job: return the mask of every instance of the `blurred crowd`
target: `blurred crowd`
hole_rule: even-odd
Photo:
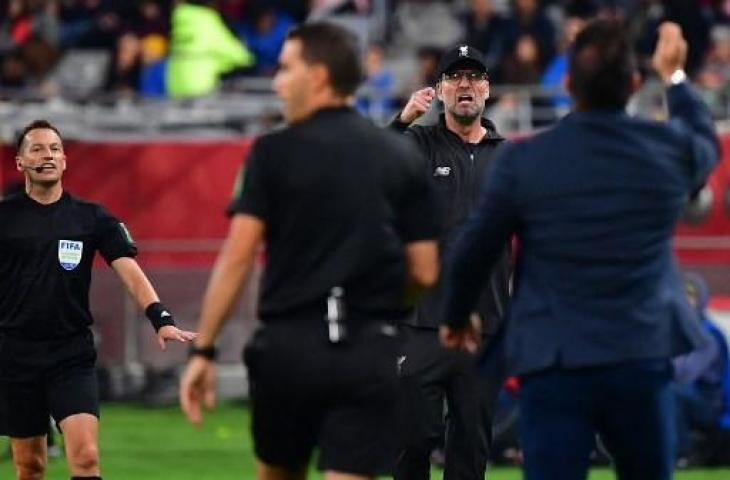
[[[314,0],[309,2],[293,0],[222,0],[214,1],[140,0],[1,0],[0,8],[0,87],[42,96],[50,96],[58,93],[59,86],[54,84],[54,72],[67,53],[73,51],[102,51],[108,53],[102,87],[105,92],[137,93],[153,96],[166,95],[168,90],[160,86],[166,60],[177,53],[178,43],[188,42],[188,33],[200,38],[217,33],[202,29],[186,30],[187,15],[176,15],[176,10],[184,6],[209,10],[235,39],[256,60],[236,62],[220,73],[228,72],[267,75],[272,73],[286,32],[291,25],[323,12],[368,12],[369,1]],[[215,56],[218,45],[213,45],[210,51],[195,53]]]
[[[288,28],[299,21],[333,15],[371,19],[376,15],[384,28],[365,39],[369,45],[366,57],[368,76],[358,105],[376,118],[389,114],[417,87],[435,83],[436,63],[443,49],[462,41],[483,50],[487,57],[492,85],[528,85],[558,91],[566,70],[566,49],[587,19],[597,16],[623,17],[631,27],[641,62],[646,63],[655,43],[656,25],[667,19],[681,24],[690,44],[688,71],[708,97],[710,105],[728,105],[730,96],[730,0],[313,0],[0,0],[0,89],[45,98],[64,94],[83,83],[83,76],[97,69],[97,91],[124,95],[154,97],[186,97],[206,94],[220,87],[221,78],[244,76],[271,76],[275,70],[277,57]],[[557,94],[546,100],[553,108],[567,107],[567,98]],[[407,56],[418,68],[397,68]],[[207,65],[190,60],[197,55],[207,57]],[[197,85],[189,85],[190,70],[195,73]],[[508,95],[499,98],[503,105],[515,100]],[[104,52],[101,56],[84,56],[84,52]],[[206,18],[191,21],[193,14]]]

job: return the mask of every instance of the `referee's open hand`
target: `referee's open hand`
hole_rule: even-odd
[[[189,360],[185,371],[181,379],[179,395],[181,408],[188,419],[193,425],[199,425],[203,422],[202,409],[203,407],[211,411],[215,405],[216,396],[215,377],[215,363],[211,360],[198,355],[193,355]]]
[[[186,343],[194,340],[198,335],[196,332],[186,331],[180,329],[173,325],[165,325],[158,330],[157,335],[158,344],[162,350],[166,350],[166,342],[170,340]]]

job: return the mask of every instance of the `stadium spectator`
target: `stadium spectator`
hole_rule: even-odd
[[[548,65],[540,80],[540,85],[545,88],[557,92],[563,90],[568,71],[568,53],[578,33],[582,30],[589,19],[596,14],[596,10],[589,3],[577,1],[571,4],[566,10],[567,15],[562,25],[561,38],[559,52]],[[566,114],[570,107],[570,99],[568,94],[556,94],[552,98],[552,103],[558,116]]]
[[[130,28],[141,40],[150,35],[162,36],[166,38],[169,34],[169,13],[164,9],[159,0],[141,0],[135,14],[136,19]]]
[[[525,89],[516,89],[501,95],[494,110],[508,112],[515,116],[519,112],[523,112],[529,123],[529,130],[554,123],[554,112],[549,99],[535,91],[530,91],[539,83],[541,67],[540,49],[535,38],[529,34],[523,34],[514,46],[514,50],[509,55],[502,64],[499,76],[499,83],[514,86],[523,86]]]
[[[19,52],[24,66],[25,72],[24,88],[27,94],[38,97],[49,97],[56,94],[57,87],[50,77],[51,73],[57,64],[59,56],[58,50],[40,37],[33,36],[20,47]]]
[[[141,71],[141,50],[139,37],[132,33],[128,32],[119,37],[114,60],[111,64],[108,79],[107,90],[119,94],[127,96],[132,96],[138,91],[139,87]]]
[[[687,273],[684,278],[685,291],[690,304],[697,312],[705,332],[704,342],[699,348],[674,360],[674,378],[673,389],[676,407],[677,437],[678,442],[677,449],[678,463],[683,466],[701,461],[703,455],[693,442],[693,431],[709,436],[723,427],[730,429],[730,359],[727,338],[709,316],[706,309],[709,301],[709,292],[705,281],[697,274]]]
[[[463,15],[462,20],[465,30],[463,43],[474,46],[484,53],[487,68],[492,71],[496,71],[508,49],[506,44],[505,19],[493,9],[492,0],[471,0],[469,10]]]
[[[61,34],[61,47],[71,47],[113,50],[116,46],[118,37],[126,30],[125,18],[132,18],[133,3],[129,2],[114,2],[107,0],[65,0],[60,4]]]
[[[535,37],[531,34],[525,33],[520,36],[501,65],[498,78],[500,83],[511,85],[533,85],[538,83],[541,73],[541,61],[540,54],[541,50]]]
[[[517,43],[526,35],[531,35],[536,41],[539,52],[538,57],[540,61],[539,68],[541,72],[555,54],[556,37],[555,28],[545,13],[538,0],[513,0],[512,14],[506,20],[504,29],[507,43],[506,51],[515,51]]]
[[[706,102],[713,111],[716,118],[728,117],[727,107],[730,103],[730,25],[716,25],[711,31],[711,47],[704,62],[696,76],[697,83]]]
[[[200,96],[212,93],[218,89],[221,76],[235,69],[252,66],[255,61],[254,56],[233,34],[224,23],[220,15],[213,7],[211,0],[187,0],[176,5],[173,10],[169,60],[167,65],[166,82],[166,91],[171,98],[186,98]]]
[[[148,35],[141,41],[141,59],[142,65],[140,76],[139,92],[142,97],[151,98],[164,98],[167,96],[166,87],[166,81],[167,61],[166,50],[167,44],[166,40],[156,35]]]
[[[0,61],[0,85],[4,88],[10,89],[10,93],[22,90],[27,84],[28,77],[25,63],[19,52],[12,52],[2,57]]]
[[[5,14],[0,27],[0,55],[18,48],[33,38],[41,39],[50,46],[55,47],[59,44],[59,30],[58,7],[57,1],[53,0],[48,1],[40,0],[8,0]]]
[[[475,349],[481,336],[469,317],[496,260],[501,257],[504,243],[515,236],[518,244],[513,298],[505,324],[509,373],[520,376],[520,434],[526,480],[585,480],[595,434],[601,434],[621,480],[670,480],[674,464],[674,426],[670,359],[699,345],[703,332],[687,303],[672,252],[672,234],[688,195],[704,183],[719,159],[719,147],[710,112],[688,84],[684,70],[688,46],[677,24],[662,24],[654,57],[655,70],[666,85],[671,121],[664,124],[626,115],[626,102],[640,84],[626,30],[616,21],[603,20],[590,23],[577,37],[569,58],[569,87],[576,109],[551,129],[503,148],[494,160],[474,213],[456,240],[445,273],[446,290],[442,341],[453,348]]]
[[[356,106],[360,112],[380,124],[384,124],[392,116],[395,102],[394,92],[395,80],[393,73],[383,66],[383,47],[378,44],[371,44],[368,48],[366,55],[365,68],[366,78],[358,91]]]
[[[363,75],[356,37],[341,27],[316,21],[296,28],[287,35],[274,83],[288,127],[258,138],[250,153],[229,210],[232,215],[228,238],[218,257],[205,294],[200,319],[201,333],[181,382],[180,401],[190,421],[200,423],[202,404],[211,408],[215,393],[214,343],[233,306],[262,243],[266,242],[267,258],[258,311],[262,324],[243,352],[251,388],[252,428],[259,480],[305,479],[313,449],[319,448],[319,467],[327,480],[368,478],[391,471],[396,438],[396,326],[407,314],[407,283],[416,288],[434,284],[438,270],[436,243],[435,195],[424,173],[424,160],[409,143],[375,126],[350,108],[351,98]]]
[[[417,80],[418,88],[434,85],[440,81],[438,67],[438,63],[444,51],[440,48],[435,46],[423,46],[418,49],[417,54]]]
[[[255,72],[262,75],[272,76],[275,72],[278,64],[278,58],[288,31],[294,24],[293,20],[286,14],[279,11],[265,1],[259,0],[259,2],[249,7],[249,13],[247,21],[243,22],[240,28],[239,33],[256,58]]]

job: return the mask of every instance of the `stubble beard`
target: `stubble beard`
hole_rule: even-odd
[[[471,125],[481,117],[484,110],[485,109],[476,107],[473,109],[468,109],[468,111],[458,111],[458,105],[455,105],[449,108],[449,112],[456,122],[462,125]]]

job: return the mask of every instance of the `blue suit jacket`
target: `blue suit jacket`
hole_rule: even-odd
[[[491,173],[485,176],[480,203],[460,233],[446,266],[444,316],[452,327],[464,326],[483,283],[502,246],[515,234],[518,240],[514,293],[506,323],[507,366],[512,374],[523,374],[556,367],[568,368],[612,364],[630,360],[668,358],[690,350],[702,340],[701,326],[686,301],[671,245],[673,231],[689,194],[701,186],[720,157],[711,114],[688,85],[676,85],[667,90],[670,121],[662,123],[631,117],[621,111],[586,111],[569,114],[553,128],[521,143],[505,145],[495,158]]]

